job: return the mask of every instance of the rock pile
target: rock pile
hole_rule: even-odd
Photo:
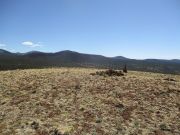
[[[110,69],[109,69],[105,71],[98,71],[95,73],[91,73],[91,75],[95,75],[104,76],[124,76],[124,73],[122,71],[118,71]]]

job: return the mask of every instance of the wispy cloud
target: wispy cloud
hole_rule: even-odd
[[[0,47],[6,47],[6,44],[4,44],[0,43]]]
[[[0,49],[8,49],[6,48],[7,46],[7,45],[2,43],[0,43]]]
[[[37,42],[39,43],[35,43],[31,41],[24,41],[23,43],[22,41],[22,45],[33,48],[36,47],[42,47],[41,43]]]

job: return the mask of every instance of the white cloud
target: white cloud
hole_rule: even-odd
[[[28,47],[34,48],[35,47],[41,47],[43,46],[39,43],[34,43],[31,41],[26,41],[22,42],[22,45],[24,45]]]
[[[1,44],[0,42],[0,47],[6,47],[6,44]]]

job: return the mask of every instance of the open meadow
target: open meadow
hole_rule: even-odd
[[[52,68],[47,69],[36,69],[22,70],[0,71],[0,135],[180,135],[180,75],[173,75],[130,71],[123,76],[111,76],[91,75],[91,73],[95,73],[99,69],[69,68]]]

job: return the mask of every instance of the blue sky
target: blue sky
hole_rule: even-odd
[[[64,50],[70,50],[84,53],[99,54],[107,56],[116,56],[120,55],[131,58],[143,59],[146,58],[180,59],[180,0],[0,0],[0,47],[15,52],[25,52],[33,50],[36,50],[48,52],[54,52]]]

